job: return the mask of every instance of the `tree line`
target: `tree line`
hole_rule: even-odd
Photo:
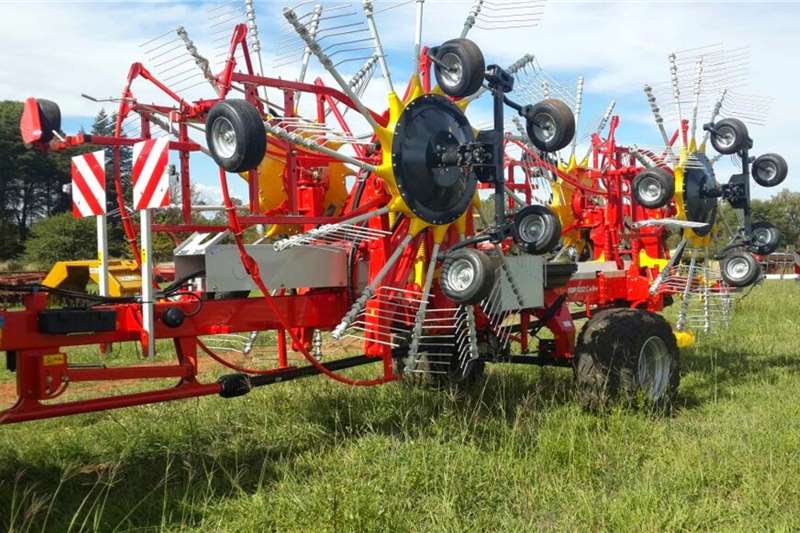
[[[32,224],[36,221],[70,209],[71,201],[63,187],[69,182],[70,154],[65,152],[56,154],[45,154],[26,148],[22,142],[19,127],[19,121],[23,107],[21,102],[4,101],[0,103],[0,259],[9,259],[18,256],[23,250]]]
[[[72,202],[69,188],[71,159],[74,155],[101,148],[88,146],[62,151],[45,152],[25,147],[18,127],[23,106],[21,102],[3,101],[0,105],[0,262],[13,261],[15,269],[24,266],[46,269],[58,260],[95,258],[96,254],[96,228],[94,217],[75,219],[72,214]],[[109,257],[130,258],[130,250],[124,235],[116,198],[116,185],[113,180],[113,149],[106,147],[107,202],[109,247]],[[91,135],[110,136],[114,133],[116,116],[101,109],[95,117],[90,130]],[[131,147],[120,147],[122,196],[129,199],[132,193],[130,177],[132,153]],[[170,260],[175,243],[169,235],[157,234],[154,238],[154,255],[157,261]],[[178,223],[181,214],[175,209],[158,211],[154,222],[167,224]],[[138,214],[131,213],[134,224],[138,227]],[[202,199],[194,197],[193,204],[202,203]]]

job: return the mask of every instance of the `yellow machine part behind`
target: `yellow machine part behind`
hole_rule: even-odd
[[[85,292],[89,281],[99,284],[99,260],[78,260],[76,261],[58,261],[51,269],[41,284],[50,287]],[[110,260],[108,264],[109,278],[109,296],[116,297],[134,296],[140,294],[142,281],[139,269],[135,260]]]
[[[276,209],[287,201],[288,197],[284,180],[284,172],[286,165],[286,152],[282,148],[271,147],[258,168],[259,202],[261,211],[268,211]],[[347,197],[346,178],[354,173],[343,163],[334,162],[327,165],[326,169],[328,185],[326,189],[324,200],[326,215],[333,216],[340,214]],[[264,234],[269,237],[292,234],[302,232],[302,226],[296,225],[276,224],[269,227]],[[300,148],[295,149],[302,155],[314,155],[309,152]],[[241,175],[246,181],[249,176],[245,173]]]
[[[697,149],[695,140],[692,140],[688,148],[681,148],[678,165],[674,168],[675,188],[675,203],[677,211],[677,217],[681,220],[688,220],[686,211],[684,195],[684,182],[686,166],[690,155],[688,154],[698,152],[703,154],[706,148],[702,145]],[[713,230],[704,236],[698,235],[693,229],[687,228],[684,231],[684,235],[687,239],[690,246],[694,248],[704,248],[710,245],[711,239],[713,235]]]

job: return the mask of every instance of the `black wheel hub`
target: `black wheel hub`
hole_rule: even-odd
[[[471,168],[457,164],[459,147],[474,141],[473,130],[461,110],[444,97],[436,95],[425,95],[411,102],[403,112],[395,128],[393,143],[393,168],[399,192],[413,213],[428,223],[439,225],[453,222],[465,212],[471,201],[476,188],[477,179]]]
[[[709,193],[718,186],[712,165],[708,158],[703,153],[696,153],[692,156],[697,163],[684,171],[684,202],[687,219],[693,222],[709,224],[708,228],[693,229],[700,236],[707,236],[716,220],[717,208],[717,198]]]

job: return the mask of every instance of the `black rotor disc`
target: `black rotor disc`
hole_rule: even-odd
[[[403,112],[395,128],[393,142],[393,168],[399,192],[413,213],[430,224],[439,225],[451,223],[464,213],[472,200],[476,188],[477,178],[471,169],[455,165],[459,146],[474,141],[474,133],[462,111],[446,98],[436,95],[424,95],[411,102]]]
[[[708,234],[716,220],[717,210],[717,198],[704,193],[716,189],[718,185],[712,165],[706,155],[700,152],[691,155],[695,161],[692,166],[684,170],[684,203],[687,219],[691,221],[709,224],[709,228],[701,228],[692,230],[698,235],[703,236]]]

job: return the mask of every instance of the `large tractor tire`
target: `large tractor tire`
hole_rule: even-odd
[[[623,308],[597,311],[580,333],[574,364],[574,368],[578,391],[582,405],[589,410],[602,410],[616,404],[628,407],[638,407],[661,412],[669,412],[673,407],[680,379],[679,351],[675,337],[668,322],[661,316],[641,310]]]

